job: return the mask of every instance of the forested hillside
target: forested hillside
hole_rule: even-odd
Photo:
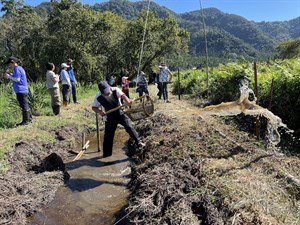
[[[265,59],[275,55],[275,46],[281,42],[300,37],[300,17],[294,19],[289,21],[267,22],[263,22],[257,23],[246,19],[240,16],[226,13],[214,8],[206,8],[203,13],[207,31],[208,48],[209,56],[234,59]],[[205,52],[205,42],[202,13],[198,8],[191,12],[181,14],[177,14],[164,7],[162,7],[151,1],[151,10],[156,12],[161,17],[165,17],[169,14],[175,17],[181,27],[188,30],[191,38],[189,43],[190,55],[195,56],[203,56]],[[130,2],[127,0],[110,0],[112,1],[94,5],[93,9],[97,11],[111,11],[127,19],[136,18],[141,10],[147,8],[147,2]]]
[[[113,0],[99,4],[92,5],[83,5],[79,1],[67,0],[61,1],[55,0],[51,2],[45,2],[34,8],[26,6],[19,1],[13,6],[8,4],[2,10],[7,13],[0,19],[0,25],[2,32],[0,36],[0,42],[1,60],[9,55],[14,54],[27,59],[28,72],[34,80],[42,73],[45,61],[55,59],[53,63],[57,64],[69,57],[77,58],[79,74],[89,74],[83,77],[87,83],[91,78],[92,74],[104,74],[112,72],[123,73],[134,73],[137,69],[137,63],[139,59],[140,45],[142,39],[147,1],[130,2],[129,0]],[[151,13],[146,35],[145,57],[141,69],[151,72],[152,66],[165,59],[171,68],[189,68],[205,64],[205,39],[203,18],[205,22],[209,62],[210,67],[223,62],[251,60],[262,60],[276,57],[276,47],[282,42],[300,37],[300,17],[288,21],[255,23],[240,16],[226,13],[214,8],[204,8],[203,13],[197,9],[189,13],[178,14],[151,1],[150,7]],[[171,26],[175,27],[176,31],[172,33]],[[161,32],[164,28],[168,32]],[[165,21],[163,25],[159,21]],[[15,11],[14,7],[20,9]],[[99,62],[96,66],[95,62]]]
[[[31,81],[37,81],[44,78],[46,62],[52,62],[58,67],[69,58],[75,59],[75,66],[77,70],[77,79],[85,85],[95,80],[102,79],[108,74],[115,73],[118,77],[125,76],[135,76],[140,68],[148,74],[152,74],[152,68],[165,59],[171,52],[175,56],[186,55],[188,48],[189,33],[184,29],[180,28],[174,18],[160,18],[154,13],[150,11],[147,29],[147,38],[144,43],[143,59],[139,63],[140,52],[146,15],[145,11],[139,14],[138,18],[127,20],[111,12],[97,12],[88,5],[84,5],[77,1],[65,0],[45,3],[35,8],[24,5],[21,1],[16,5],[10,5],[11,1],[3,2],[4,7],[1,9],[6,13],[0,19],[0,58],[2,62],[11,55],[21,58],[24,63],[28,77]],[[2,65],[3,73],[8,69]]]

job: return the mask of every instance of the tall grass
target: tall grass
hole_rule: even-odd
[[[0,129],[10,128],[14,126],[15,123],[20,122],[21,118],[21,110],[18,102],[16,96],[11,87],[6,87],[2,86],[0,94]],[[51,102],[51,98],[46,86],[45,82],[38,82],[36,83],[31,83],[29,86],[29,92],[28,97],[29,105],[34,116],[39,116],[52,114]],[[77,96],[79,100],[91,96],[95,94],[97,90],[97,85],[82,86],[78,84],[77,92]]]

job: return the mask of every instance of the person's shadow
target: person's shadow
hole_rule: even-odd
[[[86,159],[82,159],[74,161],[69,162],[65,164],[66,169],[70,171],[71,170],[73,170],[79,168],[83,166],[96,167],[101,167],[108,166],[121,163],[128,162],[129,160],[129,158],[107,162],[105,162],[101,161],[102,157],[101,156],[97,156],[92,158]]]
[[[110,184],[118,186],[125,186],[127,185],[123,183],[125,182],[113,182],[97,180],[92,179],[88,178],[81,178],[79,179],[70,179],[66,182],[65,183],[65,187],[69,188],[71,191],[75,192],[79,192],[86,191],[90,189],[92,189],[104,184]]]

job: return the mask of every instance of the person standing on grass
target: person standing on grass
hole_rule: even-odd
[[[32,121],[32,116],[28,101],[28,92],[29,94],[27,78],[25,71],[22,66],[22,62],[17,58],[13,56],[12,55],[5,63],[13,70],[13,74],[6,74],[5,76],[6,78],[11,80],[13,84],[13,89],[16,94],[17,99],[22,110],[22,122],[15,125],[17,126],[26,125]]]
[[[145,76],[145,74],[142,70],[139,75],[137,77],[137,88],[138,86],[137,90],[139,94],[139,96],[140,98],[143,94],[144,93],[149,95],[148,86],[148,81]]]
[[[123,99],[127,105],[132,106],[130,105],[134,102],[128,98],[118,87],[110,87],[107,81],[101,81],[98,85],[99,91],[96,95],[93,102],[92,106],[92,110],[102,116],[107,116],[107,119],[105,123],[104,137],[103,148],[103,158],[108,157],[112,155],[114,135],[118,124],[120,124],[124,127],[126,131],[135,141],[138,147],[144,147],[145,145],[140,139],[136,130],[132,127],[131,122],[129,118],[121,108],[117,110],[108,114],[106,112],[119,106],[121,106],[121,99]],[[105,111],[102,110],[101,105]]]
[[[161,90],[161,86],[162,86],[160,82],[159,81],[159,72],[157,73],[153,72],[154,85],[156,83],[157,84],[158,94],[157,92],[158,99],[161,99],[162,91]]]
[[[170,83],[172,78],[172,74],[168,68],[165,63],[161,63],[159,67],[160,68],[159,75],[159,82],[161,86],[161,90],[163,95],[164,100],[166,103],[170,103],[170,102],[168,98],[168,83]]]
[[[47,72],[46,73],[46,81],[47,87],[51,97],[51,102],[52,108],[54,115],[59,115],[60,113],[60,108],[61,102],[60,98],[59,85],[59,75],[54,73],[55,67],[56,66],[52,63],[48,62],[46,65]]]
[[[77,87],[77,82],[75,76],[74,67],[73,69],[73,64],[75,60],[71,59],[68,59],[68,63],[69,67],[67,71],[69,75],[71,83],[71,89],[72,89],[71,93],[72,95],[73,101],[75,104],[79,104],[79,102],[77,102],[77,90],[76,85]],[[70,103],[71,99],[71,97],[69,100]]]
[[[67,71],[67,70],[69,67],[66,63],[62,63],[61,66],[60,77],[62,84],[62,90],[63,100],[63,104],[65,107],[69,106],[70,95],[71,91],[71,83],[69,75]]]
[[[123,75],[121,83],[122,87],[122,92],[129,98],[130,98],[129,95],[129,84],[132,82],[128,80],[128,77],[124,76]]]

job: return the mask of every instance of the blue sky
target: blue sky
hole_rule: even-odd
[[[239,15],[246,18],[246,19],[251,20],[258,22],[263,21],[281,21],[293,19],[300,16],[300,0],[201,0],[202,6],[204,8],[214,7],[226,13],[235,14]],[[200,9],[200,0],[151,0],[158,4],[166,7],[178,13],[188,12]],[[24,0],[25,4],[35,6],[39,4],[44,1],[48,2],[51,0]],[[81,0],[82,3],[87,4],[94,5],[95,3],[99,3],[109,1],[107,0]],[[140,1],[138,0],[130,0],[133,1]]]

